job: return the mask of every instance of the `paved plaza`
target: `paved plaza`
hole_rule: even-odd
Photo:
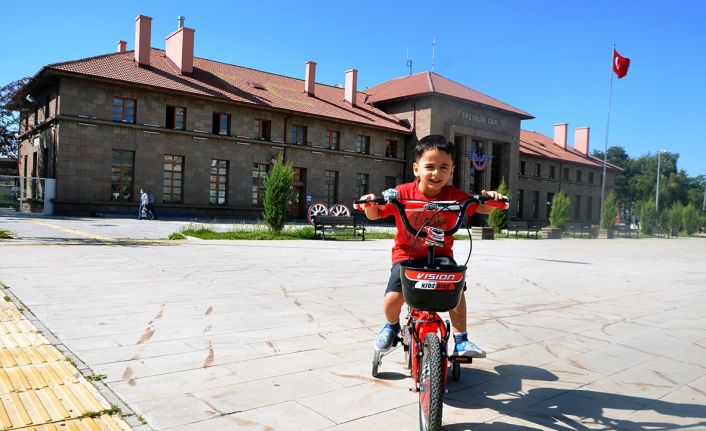
[[[341,241],[165,241],[185,222],[102,219],[32,218],[0,214],[0,228],[16,232],[18,239],[0,241],[0,282],[91,374],[105,374],[107,387],[153,430],[414,430],[417,426],[417,394],[408,391],[412,384],[400,349],[384,359],[378,379],[371,377],[372,341],[383,320],[380,301],[388,275],[391,240]],[[706,238],[673,239],[557,240],[515,240],[475,241],[467,275],[470,337],[489,352],[488,358],[463,367],[460,382],[449,381],[443,413],[445,430],[525,431],[542,430],[706,430]],[[455,255],[463,262],[469,248],[467,241],[457,241]]]

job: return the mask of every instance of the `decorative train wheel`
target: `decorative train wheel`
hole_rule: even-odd
[[[310,224],[313,224],[313,217],[318,216],[324,215],[328,215],[329,212],[326,203],[322,202],[314,202],[309,207],[307,211],[307,219]]]
[[[338,216],[350,216],[351,214],[350,210],[349,209],[346,205],[342,204],[334,204],[329,210],[329,215]]]

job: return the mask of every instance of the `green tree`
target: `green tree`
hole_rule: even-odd
[[[611,193],[607,198],[601,213],[600,227],[606,229],[612,229],[615,223],[615,217],[619,210],[619,205],[617,200],[615,194]]]
[[[690,204],[683,208],[682,215],[682,225],[688,236],[694,233],[698,231],[699,227],[703,225],[704,221],[697,208]]]
[[[494,210],[488,217],[488,225],[494,228],[495,234],[499,234],[505,229],[507,222],[507,211]],[[500,194],[507,195],[507,185],[503,179],[497,189]]]
[[[638,202],[638,212],[639,216],[640,228],[643,233],[650,233],[651,229],[657,225],[658,216],[654,200],[650,200],[646,201]]]
[[[664,219],[666,224],[670,229],[673,236],[677,236],[682,228],[683,224],[683,213],[685,208],[680,202],[676,202],[666,211]]]
[[[265,179],[264,209],[263,216],[265,222],[271,230],[278,232],[282,231],[287,215],[287,205],[291,195],[293,179],[293,168],[290,162],[284,163],[282,153],[277,158],[272,168]]]
[[[18,143],[17,134],[19,130],[19,115],[20,105],[25,95],[25,87],[30,78],[25,76],[25,78],[15,81],[0,87],[0,156],[5,157],[16,157],[18,153]]]
[[[563,229],[568,219],[569,215],[570,199],[565,193],[559,192],[553,197],[551,211],[549,221],[551,227]]]

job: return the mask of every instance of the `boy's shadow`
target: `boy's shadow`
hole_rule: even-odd
[[[470,368],[463,368],[461,379],[457,384],[449,381],[450,391],[444,398],[445,404],[462,409],[492,409],[510,418],[516,418],[536,426],[507,423],[498,418],[493,422],[477,423],[471,422],[445,425],[444,430],[449,431],[473,430],[478,431],[535,431],[548,429],[559,431],[610,430],[633,431],[662,431],[671,430],[706,429],[706,406],[697,404],[673,403],[654,399],[580,389],[564,389],[540,386],[526,391],[522,390],[522,380],[548,381],[559,381],[557,376],[542,368],[519,365],[502,365],[495,368],[496,373]],[[671,416],[675,418],[700,418],[696,421],[652,422],[626,419],[634,412],[639,410],[653,411],[653,416]],[[605,412],[610,411],[610,416]]]

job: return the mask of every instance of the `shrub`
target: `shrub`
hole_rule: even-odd
[[[691,204],[687,206],[682,208],[682,225],[687,234],[687,235],[691,235],[699,230],[703,223],[703,217],[699,213],[698,209]]]
[[[283,157],[281,153],[277,158],[271,170],[265,178],[265,183],[264,206],[263,219],[270,229],[276,232],[281,232],[287,217],[287,205],[291,195],[293,179],[293,168],[291,163],[283,161]]]
[[[551,227],[563,229],[568,219],[569,215],[570,199],[565,193],[559,192],[553,197],[551,211],[549,221]]]
[[[648,201],[643,201],[639,203],[639,208],[638,212],[639,216],[640,228],[643,233],[649,234],[653,227],[656,226],[658,218],[657,211],[654,200]]]
[[[489,216],[488,219],[488,225],[494,228],[495,234],[499,234],[505,229],[507,222],[507,211],[494,210]],[[507,185],[503,180],[497,189],[497,192],[504,195],[507,195]]]
[[[601,214],[600,227],[604,229],[612,229],[615,223],[615,217],[619,210],[617,199],[612,192],[605,201]]]
[[[667,226],[671,229],[672,235],[677,236],[683,225],[683,215],[685,208],[680,202],[676,202],[674,205],[665,212],[665,222]]]

